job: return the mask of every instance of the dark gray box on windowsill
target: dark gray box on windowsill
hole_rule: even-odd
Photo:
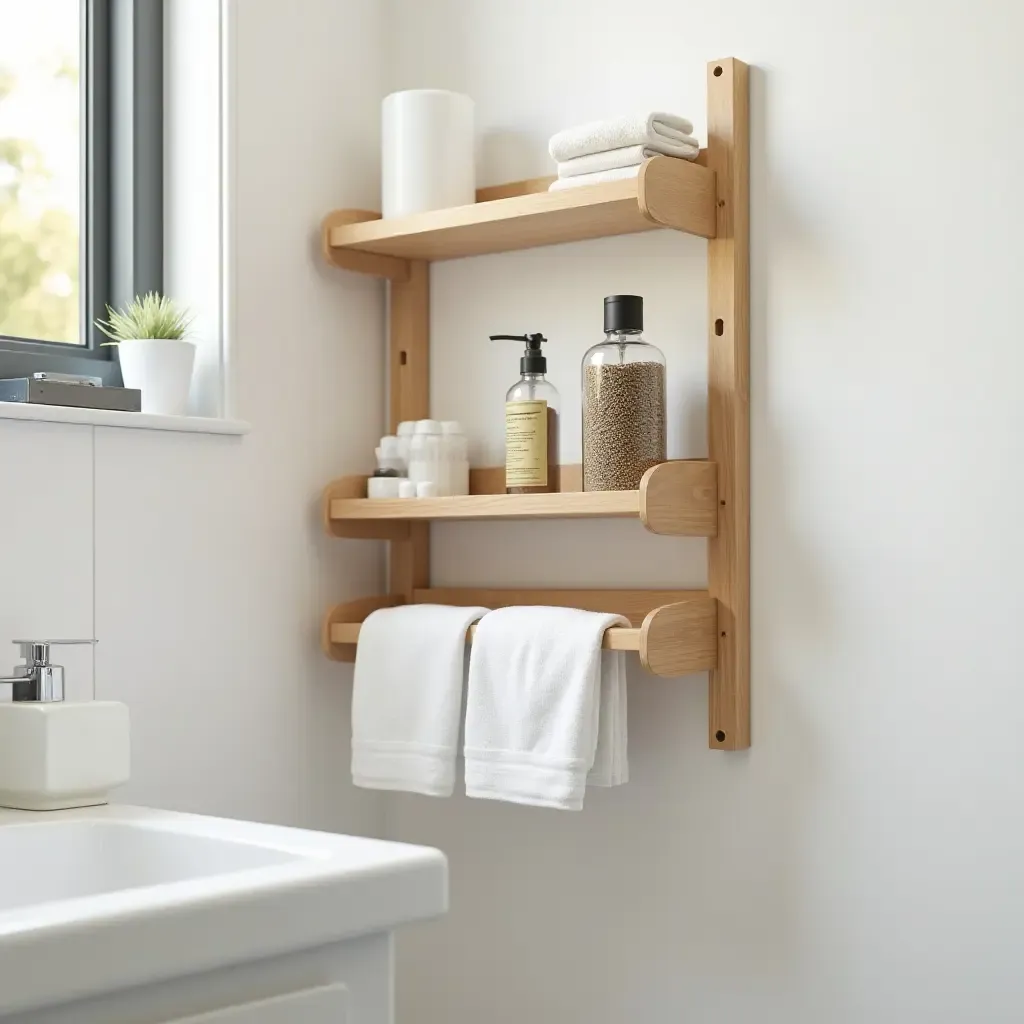
[[[116,387],[102,387],[35,378],[9,378],[0,380],[0,401],[38,404],[56,406],[134,412],[141,410],[141,390]]]

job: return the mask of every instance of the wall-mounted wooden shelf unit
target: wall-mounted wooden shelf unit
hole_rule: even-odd
[[[368,501],[365,477],[344,477],[327,486],[323,498],[324,527],[331,536],[390,540],[389,594],[336,605],[322,620],[322,645],[329,658],[353,661],[362,621],[375,610],[410,602],[479,605],[544,604],[620,613],[632,625],[606,631],[605,647],[638,652],[644,668],[662,677],[709,671],[709,746],[732,751],[750,746],[749,661],[749,468],[748,67],[734,58],[709,63],[707,70],[707,146],[696,163],[657,156],[645,162],[635,179],[548,193],[549,178],[479,189],[473,205],[384,221],[376,212],[338,209],[325,218],[321,227],[323,258],[333,266],[389,280],[390,427],[429,416],[429,265],[434,261],[666,228],[708,238],[708,459],[668,462],[650,469],[636,492],[581,492],[578,467],[562,467],[560,492],[546,495],[506,495],[501,467],[473,470],[469,497]],[[503,520],[634,516],[656,534],[708,537],[708,587],[706,591],[437,589],[430,586],[430,523],[447,520]]]

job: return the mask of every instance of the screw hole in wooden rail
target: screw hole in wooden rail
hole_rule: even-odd
[[[723,730],[718,730],[715,734],[715,738],[718,743],[724,743],[726,738],[726,734]]]
[[[713,73],[715,77],[720,77],[723,73],[723,68],[720,66],[715,66]]]
[[[723,319],[719,318],[715,321],[714,329],[715,331],[715,335],[721,337],[724,333],[724,323]]]

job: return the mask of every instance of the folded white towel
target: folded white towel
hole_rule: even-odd
[[[612,169],[640,165],[645,159],[658,155],[658,151],[648,146],[636,145],[590,154],[558,163],[557,168],[559,178],[564,178],[599,172]],[[699,153],[699,146],[687,147],[687,153],[678,155],[683,159],[695,160]]]
[[[651,112],[646,114],[630,115],[585,124],[558,132],[549,141],[549,153],[556,162],[562,162],[586,155],[629,146],[644,145],[664,155],[686,156],[689,149],[699,144],[692,134],[694,125],[687,119],[666,112]]]
[[[621,661],[608,661],[607,694],[602,684],[602,638],[607,627],[629,624],[622,616],[555,607],[513,607],[496,610],[483,618],[476,631],[470,661],[465,731],[466,792],[468,796],[571,810],[581,810],[589,771],[596,769],[593,784],[612,785],[626,780],[625,689]],[[609,745],[598,754],[598,740]],[[608,716],[602,726],[602,710]]]
[[[549,191],[558,191],[636,177],[639,172],[640,164],[631,166],[615,168],[590,174],[583,174],[565,178],[557,178],[549,187]]]
[[[355,663],[352,709],[352,774],[354,784],[363,788],[407,791],[436,796],[449,796],[453,793],[465,669],[467,627],[487,612],[487,608],[432,605],[411,605],[375,611],[362,623]]]

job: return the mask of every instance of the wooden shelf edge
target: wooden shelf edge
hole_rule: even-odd
[[[325,655],[332,660],[343,662],[353,662],[355,658],[355,648],[354,641],[347,641],[335,638],[335,631],[339,625],[348,625],[361,623],[373,612],[382,608],[393,607],[403,603],[403,598],[398,595],[384,595],[375,597],[365,598],[333,606],[323,617],[320,633],[321,647]]]
[[[321,251],[326,262],[334,267],[400,282],[408,281],[410,277],[410,261],[400,258],[335,247],[331,240],[334,230],[348,225],[380,220],[380,214],[372,211],[340,209],[329,213],[321,222]]]
[[[641,168],[637,183],[637,200],[642,215],[656,225],[709,239],[714,238],[717,230],[716,199],[716,173],[703,164],[666,157],[648,159]],[[686,173],[681,172],[680,163],[688,166]]]
[[[639,513],[639,492],[619,492],[590,492],[514,495],[470,495],[435,498],[387,499],[333,499],[330,505],[331,522],[351,520],[359,521],[490,520],[561,518],[608,518],[637,517]]]
[[[389,520],[336,517],[332,514],[333,503],[337,500],[365,500],[367,476],[362,475],[341,477],[325,487],[321,497],[321,519],[326,533],[331,537],[352,539],[407,540],[411,532],[408,520]]]
[[[645,527],[653,533],[661,535],[715,537],[718,526],[719,502],[717,488],[718,467],[715,463],[704,460],[674,460],[649,468],[641,480],[639,494],[639,516]]]
[[[641,629],[640,659],[645,669],[658,676],[673,677],[715,669],[717,663],[718,641],[717,631],[718,604],[714,599],[706,596],[696,596],[688,600],[664,605],[651,611],[645,619]]]

